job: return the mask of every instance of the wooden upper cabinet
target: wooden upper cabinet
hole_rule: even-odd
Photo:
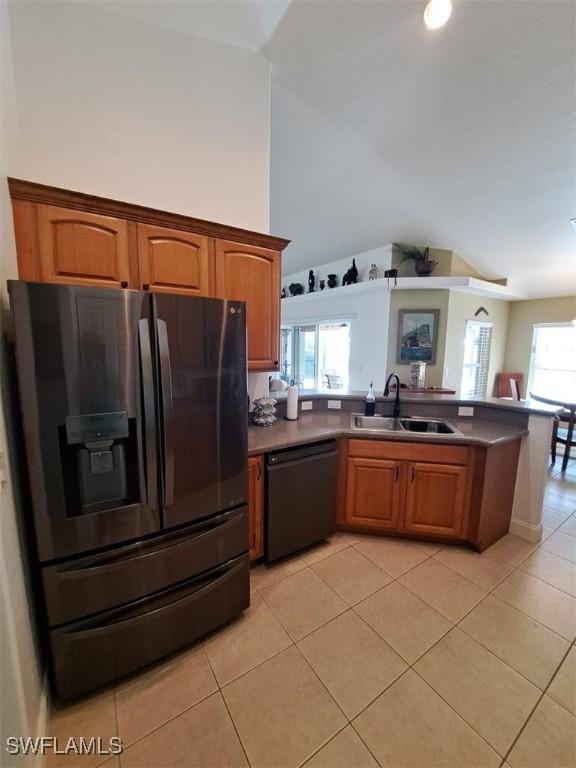
[[[405,507],[404,530],[415,532],[447,536],[451,538],[460,537],[464,532],[464,525],[467,507],[466,502],[467,470],[465,466],[415,462],[408,465],[408,477]]]
[[[110,287],[136,287],[135,275],[131,275],[128,244],[128,223],[124,220],[103,215],[46,205],[38,205],[36,209],[37,225],[37,255],[34,247],[19,253],[19,271],[22,279],[37,279],[43,282],[94,285]],[[17,238],[23,222],[17,220],[17,216],[33,216],[33,212],[20,210],[15,212]],[[26,264],[27,258],[37,259],[35,264]]]
[[[248,358],[248,366],[250,370],[270,371],[278,369],[279,360],[280,312],[280,252],[274,250],[222,240],[215,240],[215,293],[217,297],[243,301],[247,302]]]
[[[138,262],[140,287],[148,286],[151,291],[203,296],[213,295],[209,255],[209,238],[185,231],[144,224],[137,224],[138,240]]]
[[[387,529],[398,529],[401,515],[400,502],[400,489],[401,463],[392,460],[361,458],[349,458],[347,465],[347,490],[345,516],[345,523]]]

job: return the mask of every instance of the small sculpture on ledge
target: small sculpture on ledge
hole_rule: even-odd
[[[315,291],[315,279],[314,272],[311,268],[311,270],[309,270],[308,285],[309,289],[308,292],[311,293]]]
[[[322,279],[319,281],[319,285],[320,291],[322,291],[326,288],[325,287],[326,284],[324,279]]]
[[[379,271],[378,267],[376,264],[372,264],[369,269],[369,271],[368,276],[370,281],[378,279],[378,275]]]
[[[302,295],[304,292],[304,288],[302,284],[298,283],[290,283],[289,288],[290,296],[295,296]]]
[[[351,268],[347,271],[343,277],[342,282],[343,287],[344,286],[358,283],[358,270],[355,263],[355,259],[353,257],[353,263]]]
[[[330,289],[337,287],[338,279],[337,275],[333,273],[327,275],[327,284]]]

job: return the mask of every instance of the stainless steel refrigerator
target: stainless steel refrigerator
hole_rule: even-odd
[[[246,306],[241,302],[115,289],[9,281],[9,289],[14,322],[18,379],[32,503],[30,512],[43,597],[43,621],[49,640],[53,686],[58,697],[69,698],[115,679],[185,645],[231,619],[249,605],[247,494]]]

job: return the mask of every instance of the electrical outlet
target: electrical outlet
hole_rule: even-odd
[[[465,416],[470,417],[474,416],[474,407],[460,406],[458,409],[458,415],[461,416]]]
[[[313,401],[309,400],[311,401],[302,401],[301,404],[301,410],[304,411],[308,411],[313,409]]]
[[[328,400],[327,403],[327,408],[330,409],[341,409],[341,401],[339,400]]]

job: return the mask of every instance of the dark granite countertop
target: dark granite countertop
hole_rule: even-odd
[[[400,389],[400,401],[413,404],[447,404],[480,407],[500,408],[516,412],[531,413],[552,416],[559,412],[562,408],[531,399],[516,401],[506,398],[487,397],[483,398],[463,399],[449,394],[419,394],[411,393],[406,389]],[[351,400],[364,400],[366,396],[366,391],[358,391],[345,389],[335,390],[299,390],[299,400],[314,399]],[[274,391],[269,394],[280,402],[286,398],[286,391]],[[391,402],[394,398],[394,391],[389,398],[385,398],[381,395],[376,396],[376,402]]]
[[[297,421],[290,421],[280,418],[270,427],[258,427],[252,424],[248,429],[248,440],[249,454],[254,455],[292,446],[343,436],[361,439],[396,440],[405,441],[478,445],[486,447],[502,444],[529,435],[526,428],[503,423],[475,418],[451,418],[447,420],[463,434],[428,434],[408,432],[386,432],[378,433],[353,430],[351,426],[351,412],[340,412],[317,411],[303,414]]]

